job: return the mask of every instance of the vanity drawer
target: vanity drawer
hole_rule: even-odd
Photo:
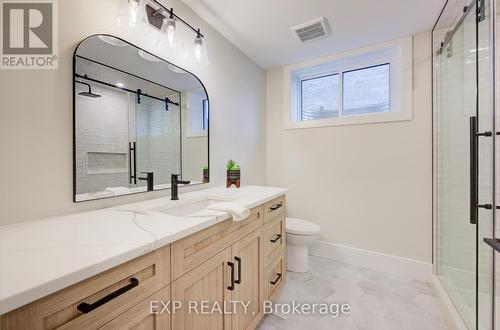
[[[104,272],[1,316],[1,330],[21,329],[40,330],[65,329],[97,329],[170,283],[170,246],[166,246]],[[87,306],[87,313],[81,312]],[[82,304],[87,304],[82,308]]]
[[[264,237],[264,248],[265,260],[268,260],[274,254],[279,250],[283,250],[286,243],[285,226],[285,215],[286,214],[282,213],[272,219],[265,224]]]
[[[204,262],[235,242],[240,238],[248,234],[263,225],[263,207],[259,206],[251,210],[251,213],[248,218],[242,221],[235,222],[231,219],[226,220],[182,239],[172,243],[172,281],[177,279],[181,276]]]
[[[285,265],[284,250],[269,262],[267,264],[265,268],[265,273],[264,277],[265,281],[264,283],[265,295],[266,300],[274,300],[277,294],[281,289],[284,286],[286,278]]]
[[[101,330],[147,330],[151,329],[166,330],[171,330],[171,316],[169,312],[163,309],[165,304],[171,300],[170,295],[170,285],[144,300],[132,308],[98,329]],[[169,311],[172,311],[172,306],[169,306]],[[154,305],[150,303],[154,301]]]
[[[284,213],[285,207],[285,195],[284,195],[277,198],[266,203],[265,202],[264,209],[265,217],[264,221],[268,221],[272,219],[278,215]]]

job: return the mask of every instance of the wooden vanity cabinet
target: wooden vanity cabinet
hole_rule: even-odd
[[[232,219],[214,225],[161,248],[10,312],[0,316],[0,330],[28,329],[34,330],[76,329],[124,330],[190,330],[195,329],[220,330],[236,330],[255,329],[263,317],[263,301],[275,298],[285,282],[285,197],[281,197],[252,209],[249,218],[235,223]],[[170,302],[169,311],[163,310],[161,303]],[[173,304],[177,301],[181,303],[180,309],[173,311]],[[87,304],[88,312],[82,312],[81,303]],[[153,300],[156,307],[157,313],[151,313]],[[245,309],[240,302],[249,303]],[[107,300],[116,292],[120,294]]]
[[[19,308],[1,316],[0,321],[0,330],[19,330],[90,329],[97,329],[133,307],[170,283],[170,246],[166,246],[137,258],[90,278]]]
[[[223,313],[209,313],[205,314],[202,305],[205,301],[209,304],[208,312],[210,312],[216,303],[223,308],[224,304],[229,304],[232,297],[230,288],[231,282],[231,272],[228,262],[231,258],[231,248],[228,247],[172,283],[172,301],[179,301],[182,305],[181,309],[172,315],[172,329],[204,329],[208,330],[227,329],[232,329],[232,323],[231,316]]]
[[[249,304],[246,307],[241,304],[236,304],[234,312],[232,316],[234,329],[254,329],[258,324],[263,316],[264,286],[263,284],[264,276],[263,268],[264,264],[263,260],[264,256],[263,249],[263,228],[261,227],[232,245],[232,259],[234,262],[236,270],[235,288],[232,292],[232,301],[241,301]]]
[[[226,329],[254,329],[263,317],[262,304],[264,296],[263,275],[263,239],[262,228],[259,228],[242,238],[216,255],[173,282],[172,287],[172,301],[181,301],[184,307],[177,313],[172,316],[172,329],[205,329],[209,330]],[[201,304],[207,302],[210,307],[206,310],[216,310],[210,314],[201,314]],[[189,308],[189,300],[196,308]],[[244,302],[245,306],[238,301]]]

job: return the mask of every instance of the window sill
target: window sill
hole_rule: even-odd
[[[186,138],[192,138],[207,137],[207,132],[205,131],[198,131],[192,132],[188,131],[187,133],[186,131]]]
[[[387,122],[406,121],[412,120],[412,116],[411,112],[394,112],[390,113],[382,113],[366,115],[357,115],[326,119],[303,121],[290,121],[286,122],[284,128],[285,130],[294,129],[317,128],[324,127],[341,126],[356,125]]]

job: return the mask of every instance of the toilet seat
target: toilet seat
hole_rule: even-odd
[[[304,236],[308,236],[319,235],[321,230],[320,226],[314,223],[302,219],[294,218],[290,218],[286,217],[286,233],[291,234]]]

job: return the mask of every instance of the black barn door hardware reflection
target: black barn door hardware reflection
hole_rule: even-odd
[[[493,206],[490,204],[479,204],[478,199],[478,194],[479,190],[478,185],[478,137],[491,137],[493,134],[489,131],[478,133],[477,122],[477,117],[472,116],[469,123],[470,125],[469,133],[470,145],[470,224],[477,224],[478,216],[478,209],[481,208],[490,210]]]
[[[137,103],[140,104],[141,102],[141,96],[143,96],[157,100],[165,103],[166,111],[170,110],[169,109],[169,103],[174,105],[179,106],[179,103],[171,100],[167,97],[162,98],[150,95],[141,91],[141,89],[133,90],[124,87],[120,87],[97,79],[91,78],[86,75],[75,74],[75,78],[84,79],[93,82],[97,83],[113,88],[122,90],[127,92],[137,94]],[[75,82],[83,83],[81,82],[75,79]]]

